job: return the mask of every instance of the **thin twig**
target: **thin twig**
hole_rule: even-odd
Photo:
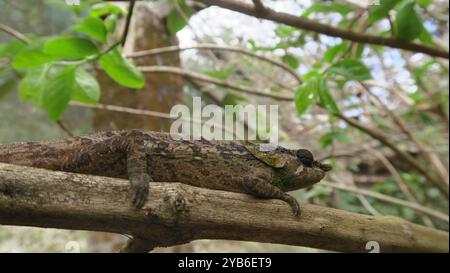
[[[359,200],[363,207],[371,214],[375,216],[376,216],[383,215],[375,209],[365,197],[364,195],[360,194],[356,194],[356,196]]]
[[[130,0],[129,10],[127,15],[125,27],[121,41],[121,45],[124,46],[126,41],[129,30],[130,25],[133,12],[135,4],[135,0]]]
[[[355,118],[349,118],[344,115],[340,113],[334,113],[335,116],[341,119],[351,126],[361,130],[362,131],[381,142],[392,150],[408,163],[421,174],[424,176],[435,186],[448,198],[449,196],[449,190],[447,186],[432,176],[427,169],[426,169],[413,157],[399,148],[382,132],[375,128],[371,128],[354,119]]]
[[[188,47],[172,46],[164,47],[160,48],[156,48],[148,50],[138,51],[126,55],[130,58],[135,58],[174,52],[194,49],[217,50],[234,52],[239,53],[267,62],[280,68],[288,72],[300,85],[302,82],[302,80],[298,74],[292,69],[288,66],[283,63],[265,56],[253,52],[242,48],[229,46],[210,44],[196,44],[198,45],[186,46]]]
[[[366,93],[378,102],[378,103],[388,114],[401,131],[414,143],[421,153],[425,155],[426,158],[437,171],[440,178],[444,184],[449,185],[449,174],[444,165],[436,154],[430,151],[430,149],[420,142],[413,133],[409,130],[404,122],[391,110],[387,106],[380,98],[372,93],[370,89],[364,83],[360,83]]]
[[[75,136],[74,135],[71,131],[72,130],[70,130],[66,127],[62,121],[63,120],[57,120],[56,122],[60,129],[64,131],[65,133],[71,137]]]
[[[191,122],[202,125],[203,121],[202,120],[179,117],[175,117],[169,114],[155,111],[126,107],[114,105],[102,104],[88,104],[72,101],[69,104],[72,106],[87,108],[94,109],[111,111],[130,114],[147,116],[152,117],[175,120],[175,119],[179,119],[186,122]],[[225,127],[220,124],[214,123],[214,128],[222,129],[222,130],[231,134],[235,135],[234,131],[230,128]]]
[[[401,191],[410,202],[418,203],[418,201],[410,189],[407,183],[406,183],[398,172],[389,160],[380,152],[364,144],[364,148],[381,161],[384,166],[386,167],[393,177]],[[425,215],[420,216],[425,225],[432,227],[434,227],[433,223],[429,217]]]
[[[390,196],[375,192],[354,187],[325,181],[323,181],[318,184],[319,185],[345,191],[363,195],[375,198],[382,201],[402,206],[410,208],[416,211],[424,213],[437,219],[439,219],[448,223],[449,221],[449,216],[446,214],[423,206],[416,203],[411,202],[396,198]]]
[[[265,91],[245,86],[233,84],[227,81],[214,78],[198,73],[193,72],[181,69],[177,67],[165,66],[141,66],[137,68],[139,68],[142,72],[147,73],[163,73],[174,74],[200,81],[206,82],[245,93],[258,96],[266,97],[278,100],[285,101],[292,101],[294,97],[290,94],[270,93]]]
[[[27,44],[31,43],[30,42],[30,41],[25,35],[14,29],[4,24],[0,23],[0,30],[4,31],[4,32],[9,34],[19,40]]]

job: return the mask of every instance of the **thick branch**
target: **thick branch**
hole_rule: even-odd
[[[288,206],[283,201],[258,199],[247,195],[199,188],[177,183],[152,183],[147,203],[142,210],[136,210],[131,207],[129,200],[129,184],[126,180],[52,171],[0,163],[0,224],[19,225],[101,231],[132,234],[161,246],[175,245],[198,239],[219,239],[242,240],[305,246],[339,251],[364,252],[367,241],[378,241],[382,252],[406,251],[413,252],[448,252],[448,233],[417,225],[395,217],[385,216],[377,217],[357,214],[314,205],[302,205],[304,214],[299,218],[293,217]]]
[[[405,42],[394,38],[388,38],[360,33],[354,32],[349,30],[341,29],[300,17],[281,12],[277,12],[267,7],[264,8],[264,12],[259,12],[254,5],[236,1],[234,0],[197,0],[197,1],[231,10],[252,16],[273,21],[302,29],[324,34],[329,36],[338,37],[355,42],[386,46],[416,52],[424,53],[433,56],[438,57],[449,58],[450,56],[448,51],[430,47],[423,45]]]

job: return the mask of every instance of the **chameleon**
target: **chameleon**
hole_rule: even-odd
[[[130,183],[130,202],[134,208],[139,209],[144,206],[149,192],[149,181],[178,182],[204,188],[250,194],[257,197],[283,200],[290,206],[295,217],[300,215],[300,207],[296,199],[286,192],[309,187],[320,181],[331,168],[329,165],[316,161],[310,151],[305,149],[291,150],[279,146],[269,151],[262,150],[259,144],[248,142],[219,141],[202,139],[198,140],[176,140],[167,133],[137,130],[103,132],[60,140],[0,145],[0,162],[62,171],[129,179]]]

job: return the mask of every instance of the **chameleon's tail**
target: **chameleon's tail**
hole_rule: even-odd
[[[67,162],[68,157],[73,154],[75,150],[79,148],[77,145],[70,144],[66,142],[71,140],[56,140],[58,141],[38,142],[30,142],[0,145],[0,162],[33,167],[43,168],[53,170],[62,170],[65,161]]]

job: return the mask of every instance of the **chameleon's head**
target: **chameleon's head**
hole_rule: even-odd
[[[308,187],[322,180],[327,172],[331,170],[331,165],[321,163],[315,160],[311,152],[304,149],[300,149],[298,150],[288,150],[290,155],[291,156],[285,156],[285,162],[284,166],[276,171],[279,177],[277,183],[280,188],[285,191],[291,191]]]
[[[331,166],[326,164],[321,163],[315,160],[311,152],[305,149],[293,150],[286,149],[281,147],[277,147],[269,151],[263,151],[256,145],[248,143],[245,146],[249,152],[258,159],[271,167],[275,170],[275,174],[273,183],[284,191],[290,191],[308,187],[316,183],[323,179],[326,173],[331,170]]]

